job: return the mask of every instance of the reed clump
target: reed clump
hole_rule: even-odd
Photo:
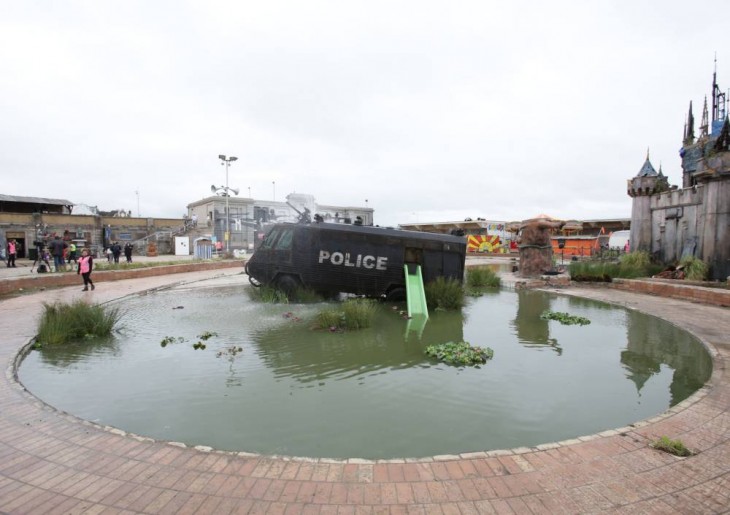
[[[80,299],[69,304],[57,302],[52,304],[44,303],[44,309],[39,322],[36,340],[36,348],[46,345],[57,345],[87,339],[109,336],[121,318],[120,309],[96,304],[88,304]]]
[[[438,276],[435,280],[425,285],[425,292],[427,304],[429,310],[436,309],[451,311],[461,309],[465,304],[465,294],[463,286],[459,281]]]

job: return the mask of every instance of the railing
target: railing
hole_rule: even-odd
[[[184,234],[197,225],[191,220],[185,220],[182,225],[172,230],[164,231],[158,231],[136,240],[132,241],[132,244],[140,251],[146,252],[146,249],[152,239],[157,242],[161,240],[172,240],[173,236]]]

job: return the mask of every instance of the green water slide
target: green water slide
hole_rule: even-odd
[[[428,312],[424,286],[422,277],[421,266],[413,264],[405,264],[404,269],[406,285],[407,303],[408,317],[422,317],[428,318]]]

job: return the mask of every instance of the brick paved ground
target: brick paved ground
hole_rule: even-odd
[[[730,309],[614,290],[565,288],[564,293],[613,302],[661,316],[699,336],[711,349],[716,367],[707,387],[664,415],[628,427],[538,447],[406,461],[324,460],[259,456],[180,447],[98,427],[53,410],[29,395],[14,380],[14,361],[19,349],[30,341],[40,309],[39,293],[0,301],[0,360],[7,372],[0,382],[0,513],[280,513],[285,514],[426,513],[632,513],[724,513],[730,508],[730,374],[727,368],[730,349]],[[183,280],[190,281],[221,275],[240,274],[240,268],[100,283],[95,292],[82,293],[79,286],[43,291],[43,300],[70,300],[86,295],[98,302]],[[680,439],[699,454],[682,459],[654,450],[647,445],[661,434]]]

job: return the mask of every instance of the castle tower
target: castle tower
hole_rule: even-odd
[[[650,161],[648,149],[646,159],[635,178],[628,180],[627,193],[633,199],[632,206],[630,248],[633,251],[643,250],[652,253],[652,224],[651,197],[669,189],[667,178],[655,170]]]

